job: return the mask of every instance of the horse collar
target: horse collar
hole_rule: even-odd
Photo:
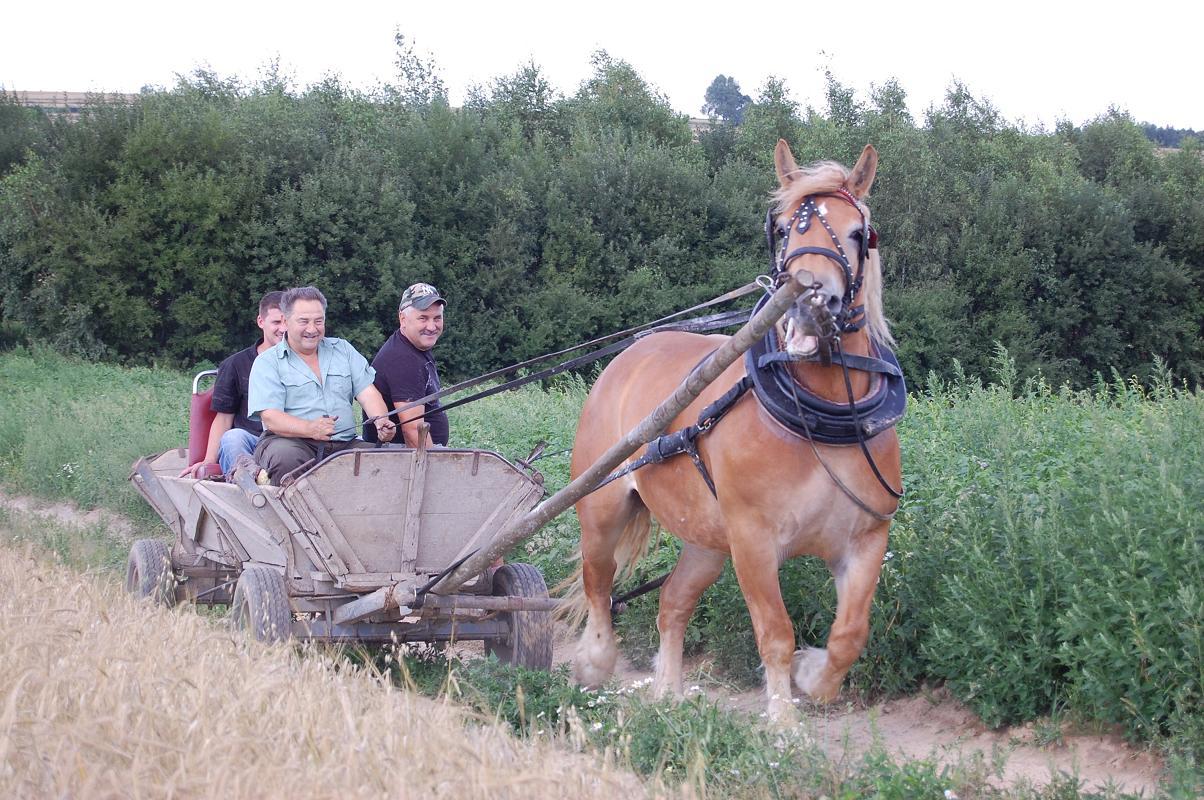
[[[770,415],[795,435],[820,443],[840,445],[854,444],[891,428],[903,417],[906,407],[906,385],[896,357],[888,348],[873,344],[874,354],[869,358],[843,355],[841,367],[873,372],[880,376],[870,394],[853,404],[831,402],[810,392],[796,382],[786,363],[795,359],[782,353],[775,332],[771,331],[745,354],[745,366],[757,399]],[[757,303],[758,309],[767,301],[768,295]]]

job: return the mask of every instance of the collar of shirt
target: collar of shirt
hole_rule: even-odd
[[[398,339],[400,344],[422,357],[430,361],[434,362],[433,354],[430,349],[426,350],[422,350],[416,347],[399,329],[395,331],[394,336]]]
[[[285,359],[293,369],[313,376],[313,371],[300,355],[289,346],[286,335],[274,348],[277,359]],[[319,342],[317,352],[321,377],[320,381],[314,376],[314,381],[324,385],[327,381],[331,358],[337,340],[331,337],[323,337]]]

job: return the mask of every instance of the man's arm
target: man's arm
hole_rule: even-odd
[[[396,415],[401,429],[404,442],[409,447],[418,448],[420,439],[420,426],[423,421],[422,416],[425,412],[425,405],[418,405]],[[428,430],[425,445],[430,448],[433,444]],[[396,409],[405,408],[409,403],[399,402],[394,404]]]
[[[355,397],[370,417],[381,417],[375,421],[375,425],[379,442],[386,443],[392,441],[396,432],[396,425],[391,418],[384,416],[389,410],[378,389],[372,383],[368,383]]]
[[[184,469],[177,477],[196,477],[196,474],[204,465],[218,463],[218,455],[222,436],[233,427],[234,413],[217,413],[212,421],[205,454],[199,462]]]
[[[306,438],[323,441],[330,440],[335,428],[335,417],[324,416],[309,420],[290,415],[279,409],[269,409],[260,410],[259,416],[266,429],[277,435],[289,438]]]

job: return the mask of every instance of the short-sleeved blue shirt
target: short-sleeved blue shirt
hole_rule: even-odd
[[[349,342],[338,338],[326,337],[319,342],[318,359],[322,379],[320,383],[309,367],[289,346],[287,337],[258,356],[251,370],[248,392],[248,411],[251,419],[259,420],[262,410],[277,409],[289,415],[303,419],[313,419],[326,415],[335,417],[335,433],[332,440],[345,441],[355,438],[355,420],[352,407],[352,400],[373,382],[376,372]]]

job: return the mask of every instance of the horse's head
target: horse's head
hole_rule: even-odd
[[[785,317],[782,339],[785,349],[793,355],[808,356],[819,352],[825,361],[833,341],[842,335],[866,328],[870,336],[885,343],[891,338],[881,311],[880,280],[876,238],[864,200],[874,180],[877,166],[877,151],[867,144],[852,171],[834,162],[819,162],[806,168],[799,168],[785,140],[779,140],[775,152],[775,164],[780,186],[773,196],[776,202],[766,226],[773,255],[775,278],[801,274],[814,288],[803,295]]]

